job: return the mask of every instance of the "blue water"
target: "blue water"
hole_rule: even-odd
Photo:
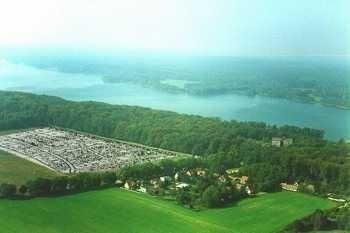
[[[325,136],[329,139],[350,138],[350,111],[314,104],[300,103],[282,99],[265,97],[252,97],[229,94],[214,96],[202,97],[183,94],[171,94],[148,88],[126,83],[114,84],[104,84],[99,75],[73,74],[62,73],[54,70],[44,70],[24,65],[10,63],[4,60],[0,61],[0,90],[12,90],[59,96],[71,100],[81,101],[86,100],[91,100],[104,102],[114,104],[120,104],[149,107],[156,109],[169,110],[181,113],[195,114],[205,116],[219,117],[228,120],[233,119],[243,121],[261,121],[271,124],[282,125],[286,124],[325,130]]]

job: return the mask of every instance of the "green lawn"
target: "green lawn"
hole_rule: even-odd
[[[186,209],[171,202],[162,201],[144,194],[138,194],[114,188],[106,190],[90,192],[55,198],[39,198],[25,201],[7,200],[0,200],[0,233],[7,233],[222,233],[235,232],[248,233],[260,233],[275,232],[294,220],[309,214],[318,208],[328,208],[333,205],[329,201],[315,197],[297,193],[281,192],[243,200],[233,207],[196,212]]]
[[[46,177],[50,178],[58,175],[57,173],[46,168],[21,158],[15,156],[0,150],[0,183],[8,183],[20,185],[25,183],[26,181],[40,177]]]

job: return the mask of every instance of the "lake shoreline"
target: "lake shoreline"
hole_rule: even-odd
[[[212,93],[200,94],[202,93],[191,93],[187,88],[181,88],[166,84],[162,83],[162,79],[159,83],[159,85],[153,85],[154,83],[135,82],[127,81],[114,81],[106,80],[103,76],[102,81],[106,84],[120,84],[129,83],[135,85],[139,85],[145,88],[150,88],[156,90],[154,91],[159,91],[171,94],[184,94],[195,97],[213,97],[232,94],[235,95],[241,95],[247,97],[255,97],[255,96],[283,99],[291,101],[298,103],[315,104],[315,105],[319,104],[326,107],[330,107],[343,110],[350,110],[350,107],[337,104],[332,104],[320,101],[312,100],[305,100],[297,98],[293,98],[277,96],[272,95],[260,94],[249,95],[243,91],[228,91],[222,90],[220,94]]]
[[[226,120],[261,122],[271,125],[281,126],[286,125],[292,125],[303,128],[324,129],[326,139],[335,141],[343,138],[347,140],[350,139],[350,111],[344,106],[332,106],[322,103],[299,100],[288,98],[272,97],[268,95],[248,95],[240,90],[234,93],[222,93],[218,95],[192,95],[183,91],[179,92],[167,91],[152,85],[146,85],[141,82],[131,82],[105,83],[100,75],[68,74],[63,72],[49,71],[24,65],[8,64],[8,68],[4,67],[5,72],[0,75],[0,90],[7,90],[20,91],[55,96],[74,101],[93,101],[119,105],[140,106],[148,108],[209,117],[216,117]]]

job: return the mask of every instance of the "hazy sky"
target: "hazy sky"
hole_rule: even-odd
[[[350,0],[171,0],[22,0],[0,0],[0,47],[52,46],[106,49],[111,48],[125,50],[171,52],[222,55],[339,55],[350,54]]]

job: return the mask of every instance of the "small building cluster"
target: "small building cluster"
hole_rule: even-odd
[[[70,173],[94,171],[103,171],[120,168],[126,166],[131,165],[169,158],[173,158],[179,156],[177,153],[156,148],[147,147],[142,145],[107,139],[91,135],[87,135],[71,131],[67,131],[54,128],[42,128],[6,135],[0,136],[0,149],[7,151],[21,157],[40,164],[57,171],[64,173]]]
[[[289,146],[293,144],[293,139],[291,138],[287,138],[273,137],[272,140],[272,146],[280,147],[284,146],[286,146],[284,147]]]
[[[178,191],[192,187],[196,183],[195,180],[200,177],[204,177],[209,174],[206,169],[198,168],[193,169],[184,169],[175,173],[173,176],[162,176],[153,178],[149,180],[145,179],[129,179],[123,182],[120,180],[118,185],[128,190],[140,192],[153,194],[157,194],[160,189],[163,189],[163,191],[168,192],[171,190]],[[239,169],[226,170],[226,175],[220,175],[216,173],[212,174],[216,179],[218,183],[225,183],[237,189],[243,191],[249,195],[253,195],[254,194],[253,190],[248,183],[248,176],[243,176],[238,174]]]

